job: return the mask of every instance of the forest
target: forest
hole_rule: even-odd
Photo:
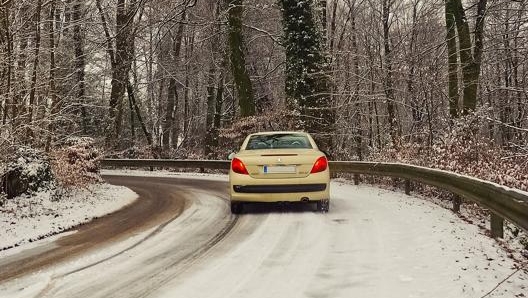
[[[209,0],[0,0],[0,149],[3,174],[18,157],[21,147],[52,155],[75,137],[88,139],[107,157],[130,158],[225,159],[229,153],[235,151],[248,133],[265,130],[302,130],[310,132],[333,160],[367,160],[404,162],[464,173],[528,191],[528,2],[522,0]]]

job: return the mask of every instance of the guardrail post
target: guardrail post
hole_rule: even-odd
[[[410,195],[411,189],[411,183],[410,179],[405,179],[405,193],[406,195]]]
[[[459,195],[453,194],[453,198],[452,202],[453,204],[452,211],[456,213],[458,213],[460,212],[460,208],[462,201]]]
[[[493,238],[503,238],[504,234],[504,230],[503,228],[504,222],[504,218],[492,212],[491,213],[490,223],[491,227],[491,234]]]
[[[355,174],[353,175],[354,185],[359,185],[360,180],[360,176],[359,174]]]

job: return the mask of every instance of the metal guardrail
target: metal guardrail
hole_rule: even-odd
[[[437,169],[428,168],[406,164],[350,161],[330,161],[330,168],[332,173],[351,173],[357,175],[361,174],[402,178],[406,180],[406,187],[405,191],[408,195],[410,191],[410,180],[433,186],[452,192],[458,196],[453,201],[453,210],[458,213],[460,206],[460,197],[476,202],[491,211],[491,233],[493,237],[503,237],[503,224],[504,218],[528,232],[528,193],[475,178]],[[230,161],[212,160],[178,160],[156,159],[105,159],[100,162],[103,167],[130,167],[167,168],[199,168],[202,172],[206,169],[218,169],[229,170]]]
[[[185,160],[163,159],[105,159],[101,160],[101,166],[124,167],[146,167],[150,168],[154,167],[165,168],[185,168],[192,169],[190,168],[207,169],[223,169],[228,170],[230,166],[230,161],[214,160]]]

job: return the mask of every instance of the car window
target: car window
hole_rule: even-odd
[[[292,134],[275,134],[257,135],[251,136],[245,149],[248,150],[271,149],[312,149],[312,145],[306,135],[300,134],[290,133]]]

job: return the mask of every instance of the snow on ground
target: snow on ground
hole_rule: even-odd
[[[197,253],[230,221],[229,209],[224,199],[201,193],[199,189],[189,192],[190,205],[178,218],[159,229],[139,235],[64,264],[0,285],[0,297],[36,297],[45,289],[46,297],[248,297],[256,298],[273,297],[285,298],[306,297],[482,297],[491,290],[489,297],[526,297],[528,292],[528,273],[525,268],[521,270],[496,241],[490,238],[477,226],[468,223],[450,211],[428,201],[400,193],[364,185],[356,186],[341,182],[331,182],[331,211],[326,214],[310,212],[280,211],[262,212],[256,209],[239,216],[232,230],[202,254]],[[227,180],[225,175],[162,173],[146,172],[158,177],[177,177],[210,180]],[[127,174],[136,176],[145,174],[134,171]],[[124,174],[120,171],[112,174]]]
[[[228,176],[225,174],[212,174],[208,173],[188,172],[177,172],[162,170],[151,171],[141,170],[128,170],[101,170],[101,175],[135,176],[148,177],[155,177],[174,178],[197,179],[204,179],[218,181],[228,181]]]
[[[451,212],[430,202],[398,193],[364,185],[356,186],[343,183],[331,183],[331,211],[325,215],[310,213],[249,214],[241,216],[234,231],[204,258],[193,264],[196,269],[173,280],[159,290],[154,297],[398,297],[481,297],[498,285],[489,297],[524,297],[528,291],[528,272],[518,269],[507,253],[477,227],[468,224]],[[241,227],[255,225],[259,225],[250,234]]]
[[[506,220],[504,227],[504,238],[495,240],[503,247],[504,250],[509,252],[511,257],[518,262],[528,262],[528,234],[513,224]],[[466,201],[461,206],[460,212],[457,215],[467,223],[477,226],[481,229],[481,233],[490,235],[490,219],[489,210],[485,209],[474,202]],[[410,194],[414,197],[431,202],[448,210],[452,209],[452,198],[444,192],[438,192],[436,187],[426,187],[430,188],[424,192],[414,191]],[[391,185],[382,184],[374,186],[388,190],[403,193],[403,189],[395,187]],[[343,183],[353,183],[352,181],[342,178],[338,178],[333,181]],[[523,191],[515,190],[521,193]]]
[[[137,198],[137,194],[125,187],[102,183],[88,186],[84,189],[77,189],[65,194],[59,199],[54,198],[52,191],[39,192],[31,196],[21,196],[5,201],[4,205],[0,207],[0,257],[11,254],[21,249],[30,248],[28,244],[40,239],[60,233],[70,228],[115,211],[131,203]],[[16,246],[19,249],[8,249]]]

